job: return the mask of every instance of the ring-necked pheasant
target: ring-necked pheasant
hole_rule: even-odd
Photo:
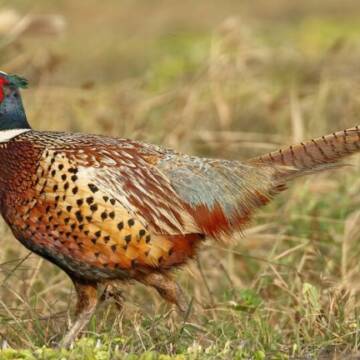
[[[97,288],[111,280],[134,279],[157,289],[160,295],[184,311],[186,304],[181,289],[169,274],[169,270],[183,264],[194,255],[202,241],[209,237],[224,242],[247,224],[254,210],[268,202],[275,194],[284,189],[286,182],[298,176],[336,166],[338,160],[360,149],[360,128],[356,127],[293,146],[244,162],[200,158],[181,154],[164,148],[131,140],[84,134],[33,131],[28,123],[19,92],[27,84],[26,79],[0,72],[0,209],[2,215],[16,237],[24,246],[55,264],[67,273],[74,283],[78,296],[77,319],[61,343],[67,347],[88,322],[98,303]]]

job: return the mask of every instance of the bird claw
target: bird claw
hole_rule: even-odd
[[[125,299],[123,295],[123,291],[113,284],[111,283],[107,283],[100,298],[101,302],[113,301],[118,309],[119,310],[121,310]]]

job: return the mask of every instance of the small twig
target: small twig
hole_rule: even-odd
[[[230,252],[238,256],[240,256],[244,258],[247,258],[266,263],[287,268],[293,271],[300,277],[302,277],[301,273],[293,266],[286,264],[284,264],[267,259],[255,256],[249,255],[244,254],[234,250],[218,246],[210,245],[206,245],[209,247],[228,252]]]
[[[15,259],[9,260],[5,262],[1,263],[0,262],[0,267],[9,265],[16,262],[21,261],[24,259],[22,258],[17,258]]]
[[[181,335],[184,330],[186,324],[191,312],[194,300],[194,296],[193,298],[192,296],[188,306],[187,310],[184,317],[182,325],[179,331],[179,335]]]
[[[230,276],[227,270],[221,261],[220,260],[220,265],[221,269],[224,273],[228,281],[232,287],[232,288],[236,288],[236,286]]]
[[[210,298],[211,307],[212,305],[213,307],[215,303],[214,301],[214,297],[212,292],[205,275],[203,271],[201,263],[198,257],[196,260],[196,261],[201,277],[204,283]]]
[[[21,259],[9,273],[5,278],[2,283],[1,285],[2,287],[5,286],[5,285],[8,280],[22,264],[30,257],[32,253],[30,251],[25,257]]]

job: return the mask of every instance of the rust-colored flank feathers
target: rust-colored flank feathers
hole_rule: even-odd
[[[18,89],[26,81],[0,72],[0,209],[2,215],[18,240],[25,246],[64,270],[73,281],[78,295],[77,319],[61,343],[68,347],[88,322],[99,301],[97,294],[101,284],[108,290],[114,280],[136,280],[155,288],[163,298],[177,305],[181,311],[186,311],[187,303],[181,290],[169,272],[194,257],[202,242],[208,238],[227,243],[235,233],[243,230],[256,209],[266,204],[278,192],[284,190],[288,181],[298,176],[339,166],[338,160],[360,150],[360,129],[356,127],[293,146],[243,162],[200,158],[189,156],[156,146],[135,141],[93,135],[34,131],[28,125]]]

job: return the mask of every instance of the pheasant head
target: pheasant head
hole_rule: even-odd
[[[16,75],[7,74],[3,72],[0,72],[0,132],[17,130],[30,129],[30,125],[28,123],[20,94],[20,88],[27,88],[27,80]]]

